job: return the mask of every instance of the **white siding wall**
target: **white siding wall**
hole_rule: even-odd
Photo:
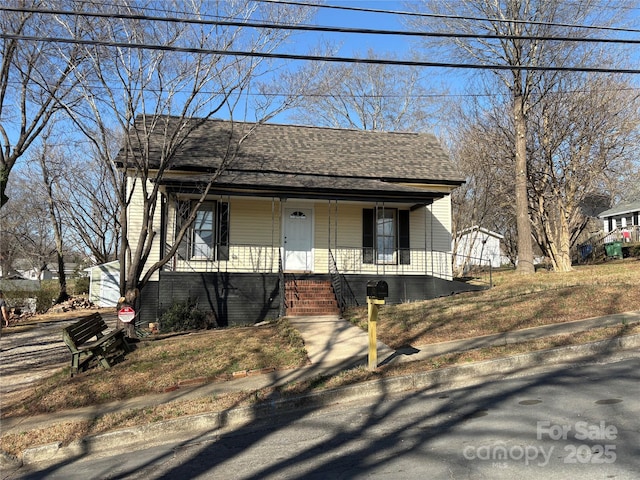
[[[488,261],[492,267],[497,268],[501,266],[502,260],[502,256],[500,246],[500,239],[483,231],[474,231],[462,236],[458,242],[456,260],[457,265],[460,266],[466,263],[472,265],[482,265],[486,266]]]

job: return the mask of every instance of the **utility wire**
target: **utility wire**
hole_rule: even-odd
[[[277,53],[256,52],[212,49],[145,44],[50,37],[40,37],[1,33],[0,38],[36,42],[61,43],[108,47],[153,50],[211,55],[292,60],[317,61],[339,63],[349,63],[406,66],[423,67],[436,67],[445,68],[532,71],[558,71],[604,73],[640,74],[640,69],[631,69],[600,67],[587,67],[534,66],[510,65],[434,62],[382,59],[343,57]]]
[[[623,32],[640,33],[640,29],[629,29],[620,27],[598,26],[593,26],[578,24],[572,24],[548,22],[531,20],[508,19],[484,17],[464,16],[440,14],[390,10],[360,7],[321,4],[284,0],[252,0],[255,2],[277,4],[284,4],[298,6],[304,6],[325,9],[331,9],[369,13],[374,13],[431,18],[438,18],[458,20],[468,20],[486,22],[524,24],[572,28],[618,31]]]
[[[310,32],[322,32],[356,34],[404,36],[426,38],[459,38],[497,40],[530,40],[568,42],[607,43],[620,44],[640,44],[640,39],[598,38],[563,36],[514,35],[467,33],[437,32],[425,32],[338,27],[307,25],[293,25],[277,23],[257,22],[252,22],[244,20],[209,20],[188,18],[152,16],[144,14],[130,14],[91,12],[80,12],[64,10],[17,7],[10,7],[2,6],[0,10],[15,12],[88,17],[109,18],[115,18],[133,20],[196,24],[198,25],[229,26],[251,28],[275,29]]]

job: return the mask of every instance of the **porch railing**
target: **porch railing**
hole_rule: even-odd
[[[341,274],[365,274],[388,275],[429,275],[447,279],[452,279],[452,256],[451,252],[426,251],[419,249],[408,249],[398,250],[388,256],[378,255],[374,251],[372,256],[369,251],[366,256],[369,263],[365,263],[365,249],[356,247],[337,247],[333,252],[335,267]]]
[[[337,299],[340,310],[344,311],[345,308],[360,305],[346,278],[339,270],[332,250],[330,248],[329,253],[329,271],[333,288]]]
[[[223,259],[196,257],[187,259],[183,259],[176,256],[171,262],[166,265],[166,269],[183,272],[213,272],[260,273],[279,273],[282,267],[282,261],[280,257],[280,248],[276,246],[248,244],[236,244],[228,246],[228,255]]]
[[[576,262],[581,263],[600,260],[606,257],[606,252],[605,245],[614,242],[620,242],[623,244],[640,242],[640,226],[630,226],[622,230],[617,229],[607,233],[602,232],[592,237],[587,241],[577,246],[572,255]]]
[[[332,274],[332,270],[342,275],[358,274],[377,275],[429,275],[449,280],[453,279],[452,256],[451,252],[427,251],[416,249],[408,249],[396,252],[386,257],[379,256],[370,252],[365,256],[364,248],[352,247],[336,247],[324,255],[329,255],[328,264],[322,261],[323,256],[321,251],[316,250],[316,273]],[[279,246],[248,244],[233,244],[228,246],[228,254],[225,259],[205,258],[197,258],[184,259],[177,256],[165,266],[165,270],[191,272],[280,273],[284,264]],[[365,257],[375,263],[364,263]]]
[[[631,243],[640,242],[640,226],[630,226],[620,229],[616,229],[606,234],[603,239],[604,243],[610,243],[619,241],[625,243]]]

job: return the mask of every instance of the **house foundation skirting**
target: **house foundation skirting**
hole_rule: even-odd
[[[175,303],[191,300],[195,302],[199,309],[206,312],[214,312],[218,326],[230,326],[249,325],[278,318],[280,311],[281,292],[280,275],[272,273],[226,273],[168,272],[162,271],[158,282],[150,282],[142,292],[139,310],[139,322],[142,327],[147,323],[158,321],[164,312]],[[389,296],[386,302],[390,304],[430,299],[483,288],[455,281],[451,281],[429,276],[399,276],[342,275],[352,299],[346,305],[366,305],[366,283],[372,280],[385,280],[389,286]],[[304,274],[304,279],[328,279],[327,275]]]

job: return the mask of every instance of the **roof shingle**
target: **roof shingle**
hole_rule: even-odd
[[[227,169],[230,172],[289,174],[297,174],[349,179],[383,179],[394,182],[409,182],[427,184],[462,184],[464,180],[432,134],[416,133],[378,132],[276,124],[258,124],[212,119],[205,121],[188,136],[174,155],[171,166],[173,170],[194,171],[210,171],[219,167],[225,158],[230,138],[234,139],[233,145],[243,136],[255,128],[243,141],[234,159]],[[165,130],[164,126],[151,133],[149,145],[151,161],[150,167],[154,168],[154,158],[160,158]],[[166,117],[168,130],[177,128],[181,120],[176,117]],[[135,126],[141,127],[141,116]]]

